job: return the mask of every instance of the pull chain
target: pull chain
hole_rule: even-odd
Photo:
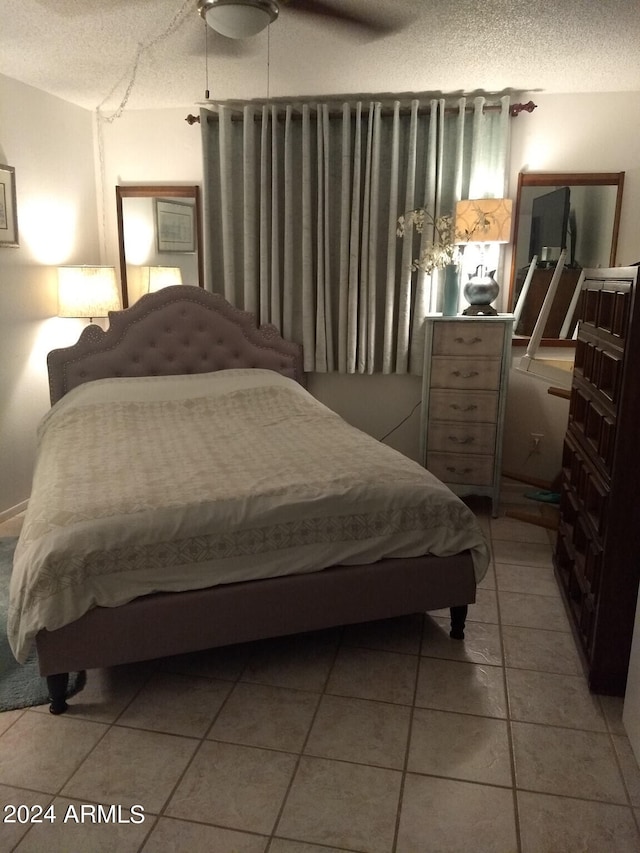
[[[205,31],[205,100],[210,100],[209,80],[208,57],[208,30],[209,28],[206,21],[204,25]]]

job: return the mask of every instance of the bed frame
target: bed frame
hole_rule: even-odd
[[[148,595],[116,608],[95,607],[75,622],[54,631],[41,630],[36,638],[40,673],[47,678],[52,714],[65,712],[69,673],[77,670],[82,685],[85,670],[162,657],[236,643],[445,608],[451,608],[451,637],[463,639],[468,604],[475,602],[476,583],[471,555],[466,551],[456,556],[389,559],[366,565],[338,566],[309,574],[291,574],[275,578],[222,585],[202,590]],[[220,296],[194,286],[176,285],[144,296],[130,308],[109,314],[108,331],[90,324],[74,346],[50,352],[47,361],[52,404],[78,385],[101,378],[196,373],[239,367],[270,368],[304,384],[301,346],[283,339],[273,325],[257,326],[253,314],[236,309]]]

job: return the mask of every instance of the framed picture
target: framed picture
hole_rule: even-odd
[[[16,191],[15,176],[15,168],[0,164],[0,247],[19,247],[18,236]]]
[[[196,249],[195,238],[194,215],[195,209],[193,203],[155,198],[155,216],[157,247],[158,253],[194,253]]]

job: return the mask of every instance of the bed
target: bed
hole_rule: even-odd
[[[257,326],[253,315],[233,308],[222,296],[181,284],[144,296],[130,308],[110,313],[108,331],[88,325],[74,346],[53,351],[47,356],[52,407],[41,423],[33,488],[13,565],[8,635],[17,660],[24,660],[35,643],[41,674],[47,678],[52,714],[65,712],[69,673],[202,650],[212,647],[451,607],[451,637],[463,639],[466,613],[489,562],[488,547],[474,514],[439,481],[413,461],[348,425],[305,391],[300,346],[283,339],[273,326]]]

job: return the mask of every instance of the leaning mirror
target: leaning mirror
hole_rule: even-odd
[[[516,198],[509,306],[516,316],[514,337],[526,343],[532,333],[557,265],[561,259],[558,286],[542,336],[542,344],[560,346],[571,342],[575,325],[567,315],[582,268],[615,267],[624,173],[615,173],[520,173]]]
[[[131,305],[145,293],[172,284],[193,284],[204,287],[201,223],[200,191],[198,186],[147,186],[116,186],[117,219],[123,308]]]

